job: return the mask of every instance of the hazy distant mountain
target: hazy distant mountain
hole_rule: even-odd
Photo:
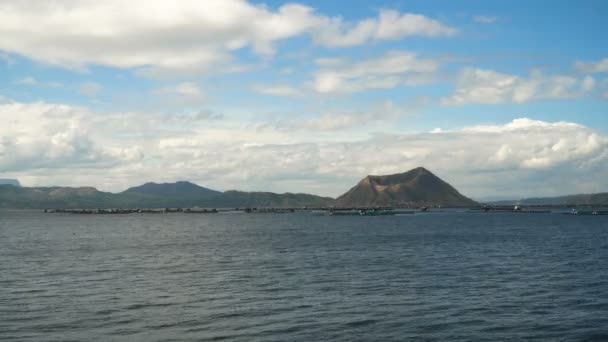
[[[334,198],[322,197],[314,195],[298,193],[299,194],[289,193],[279,194],[268,192],[245,192],[232,190],[224,192],[222,196],[218,200],[222,207],[306,207],[321,207],[333,205]]]
[[[206,188],[187,181],[181,181],[174,183],[162,183],[160,184],[152,182],[146,183],[145,184],[127,189],[124,193],[134,193],[150,195],[173,196],[187,197],[208,198],[214,197],[222,194],[222,192]]]
[[[20,186],[20,184],[18,180],[14,179],[0,179],[0,185],[7,185]]]
[[[330,198],[304,194],[280,194],[265,192],[252,192],[228,191],[224,193],[202,187],[189,182],[179,182],[164,184],[147,183],[141,186],[131,188],[123,192],[117,194],[99,191],[91,187],[74,188],[70,187],[17,187],[10,185],[0,185],[0,208],[164,208],[168,207],[173,208],[208,207],[206,208],[287,207],[321,206],[330,205],[334,200]]]
[[[17,187],[10,185],[0,185],[0,207],[9,208],[45,208],[49,207],[60,208],[88,208],[105,207],[116,202],[115,195],[110,193],[102,192],[90,187],[77,188],[67,187],[37,187],[33,188],[25,187]]]
[[[336,199],[336,206],[340,207],[371,206],[433,206],[437,205],[446,206],[472,206],[478,203],[460,194],[457,190],[423,167],[419,167],[404,173],[382,176],[367,176],[347,192]]]
[[[515,200],[505,200],[490,202],[490,204],[501,205],[608,205],[608,193],[597,193],[595,194],[582,194],[561,196],[557,197],[535,198],[530,198]]]

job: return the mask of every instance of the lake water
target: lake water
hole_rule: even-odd
[[[548,214],[431,213],[391,217],[334,217],[305,214],[121,215],[93,216],[0,211],[0,341],[402,341],[406,340],[455,341],[535,340],[544,341],[608,341],[608,216],[575,216]]]

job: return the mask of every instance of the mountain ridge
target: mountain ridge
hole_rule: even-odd
[[[368,175],[348,191],[336,199],[336,207],[343,207],[364,206],[368,207],[377,206],[467,206],[478,205],[476,202],[462,195],[453,187],[422,166],[405,172],[382,176]]]
[[[0,185],[11,185],[19,187],[21,186],[20,183],[17,179],[1,178],[0,179]]]
[[[278,193],[258,191],[249,192],[236,190],[231,190],[223,192],[207,188],[188,181],[180,181],[172,183],[163,183],[147,182],[138,186],[131,187],[119,193],[104,192],[92,187],[62,187],[58,186],[40,187],[23,187],[10,184],[0,184],[0,208],[37,208],[154,208],[199,207],[203,208],[290,207],[367,207],[390,206],[400,207],[445,206],[463,207],[480,205],[463,194],[422,166],[405,172],[386,175],[369,175],[360,180],[356,185],[336,199],[304,193]],[[531,198],[526,199],[484,202],[489,204],[528,205],[585,205],[608,204],[608,193],[603,193]]]
[[[533,197],[514,200],[507,200],[489,201],[486,203],[493,205],[562,205],[566,206],[573,205],[608,205],[608,192],[597,192],[599,193],[581,194],[575,194],[550,197]]]
[[[139,186],[131,187],[122,192],[125,193],[134,193],[152,195],[177,196],[188,196],[213,197],[222,194],[222,192],[204,187],[188,181],[179,181],[172,183],[162,183],[148,182]]]
[[[145,187],[144,190],[131,188],[119,193],[104,192],[92,187],[18,187],[11,185],[0,185],[0,208],[26,209],[40,209],[51,208],[56,209],[79,208],[83,209],[134,208],[187,208],[191,207],[212,208],[245,207],[302,207],[311,206],[318,207],[331,205],[333,198],[305,194],[261,192],[228,191],[224,193],[199,186],[193,183],[187,182],[191,188],[197,187],[204,190],[198,194],[182,195],[175,192],[169,195],[148,193]],[[171,188],[175,183],[165,183]]]

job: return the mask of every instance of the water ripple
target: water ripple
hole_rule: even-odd
[[[394,341],[411,340],[440,341],[553,340],[576,341],[608,341],[608,217],[593,218],[546,215],[473,215],[458,213],[404,217],[329,217],[302,215],[159,215],[151,219],[144,215],[113,217],[45,215],[33,212],[0,212],[0,341]]]

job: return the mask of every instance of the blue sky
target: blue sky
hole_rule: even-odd
[[[32,1],[0,1],[0,118],[5,123],[0,131],[0,176],[19,178],[25,185],[93,185],[112,192],[143,182],[187,179],[222,190],[232,189],[310,192],[336,196],[366,174],[399,172],[423,164],[473,197],[557,195],[563,193],[606,191],[608,184],[601,176],[608,168],[608,47],[605,43],[607,1],[556,2],[552,1],[282,1],[248,2],[243,0],[95,2],[66,0],[47,3]],[[496,179],[510,179],[508,184],[496,185]],[[568,185],[559,184],[564,177],[573,177]]]

